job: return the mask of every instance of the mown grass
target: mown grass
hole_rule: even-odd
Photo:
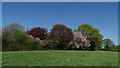
[[[25,51],[9,52],[3,52],[2,57],[3,61],[2,59],[2,65],[5,66],[118,66],[118,52],[106,51],[70,51],[66,50],[68,51],[62,50],[49,50],[45,51]]]

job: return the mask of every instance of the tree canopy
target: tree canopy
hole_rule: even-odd
[[[84,36],[88,37],[88,38],[90,41],[91,46],[90,47],[91,50],[97,50],[101,48],[102,47],[101,44],[102,46],[102,41],[103,35],[100,34],[98,29],[94,28],[90,25],[86,24],[85,24],[78,26],[78,29],[73,30],[76,32],[81,32]]]
[[[112,40],[110,39],[105,39],[101,41],[103,42],[102,43],[105,49],[108,50],[111,48],[109,47],[114,45],[114,44]]]
[[[59,49],[63,49],[67,48],[67,47],[69,43],[73,38],[72,30],[64,25],[60,24],[56,24],[56,26],[55,24],[51,30],[50,34],[50,38],[54,41],[58,42],[58,44],[57,48]]]
[[[73,42],[75,46],[75,48],[83,50],[84,49],[88,49],[86,48],[90,47],[91,43],[90,45],[90,40],[86,38],[88,37],[82,36],[84,35],[80,32],[73,32],[74,39]]]
[[[47,29],[39,27],[34,27],[36,28],[33,28],[27,31],[28,36],[29,35],[32,35],[34,38],[38,38],[42,40],[46,39],[47,35]]]
[[[85,24],[78,26],[78,29],[75,29],[74,32],[69,28],[62,24],[58,24],[54,25],[52,29],[51,29],[49,33],[48,34],[48,30],[46,28],[36,27],[29,30],[25,31],[25,28],[21,25],[17,23],[13,23],[3,28],[3,31],[0,31],[0,40],[3,40],[0,43],[2,43],[3,52],[4,51],[10,51],[27,50],[112,50],[119,49],[120,51],[120,46],[115,46],[114,42],[110,39],[104,39],[103,41],[103,36],[104,35],[100,34],[100,31],[92,26],[87,24]],[[101,47],[104,46],[104,48]]]
[[[13,31],[17,31],[15,30],[20,31],[24,32],[25,30],[25,28],[21,25],[17,23],[11,23],[11,24],[7,26],[2,29],[3,33],[5,31],[11,31],[9,32]]]

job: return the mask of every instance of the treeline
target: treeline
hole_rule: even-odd
[[[40,50],[93,50],[91,51],[100,50],[116,50],[120,49],[120,46],[116,46],[113,41],[112,41],[109,39],[103,39],[103,35],[98,32],[101,32],[97,29],[91,26],[92,25],[85,24],[78,26],[78,29],[74,29],[74,31],[73,31],[69,28],[64,25],[60,24],[58,24],[54,25],[52,29],[51,29],[49,33],[48,30],[46,28],[36,27],[29,30],[27,29],[26,31],[24,27],[17,23],[13,23],[7,26],[2,29],[2,50],[5,51],[23,51]]]

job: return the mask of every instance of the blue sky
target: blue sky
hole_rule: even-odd
[[[25,27],[29,29],[40,26],[41,27],[48,28],[49,31],[51,29],[53,25],[58,24],[63,24],[72,29],[72,30],[77,29],[78,26],[83,24],[87,24],[91,25],[95,28],[99,29],[101,34],[104,35],[104,38],[108,38],[112,39],[115,43],[116,44],[118,44],[118,3],[116,2],[15,2],[7,3],[9,2],[6,2],[2,3],[3,7],[2,6],[3,16],[3,21],[2,26],[4,27],[10,24],[11,23],[15,22],[19,23]]]

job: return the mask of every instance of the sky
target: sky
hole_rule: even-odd
[[[65,25],[73,30],[79,28],[77,27],[83,24],[88,24],[94,27],[95,28],[99,29],[101,34],[104,36],[104,39],[109,38],[116,44],[118,44],[118,3],[116,2],[3,2],[2,5],[2,23],[2,27],[4,27],[10,24],[11,23],[18,23],[22,25],[26,28],[30,29],[34,27],[43,27],[48,29],[49,31],[53,26],[53,25],[57,24],[61,24]]]

